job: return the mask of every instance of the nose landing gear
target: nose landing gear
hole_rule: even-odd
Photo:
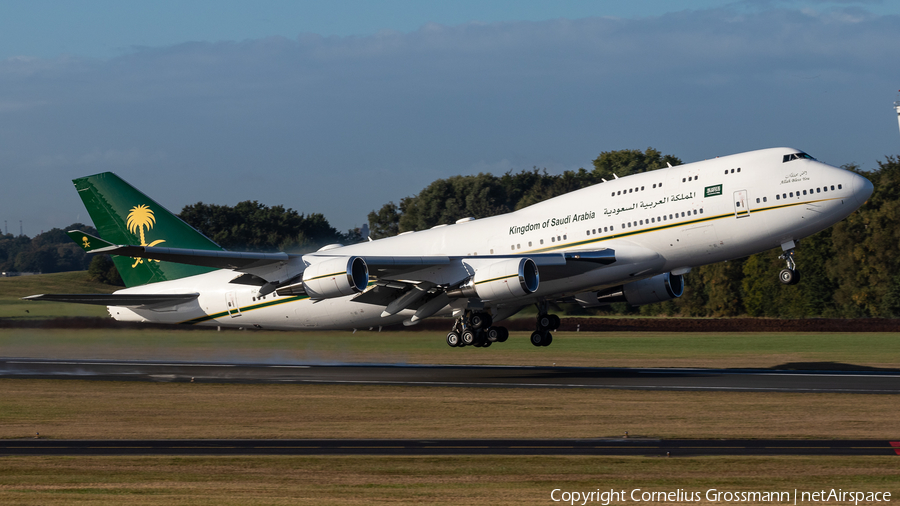
[[[794,260],[794,248],[790,248],[785,250],[783,254],[778,257],[786,261],[787,267],[779,272],[779,280],[786,285],[794,285],[800,282],[800,274],[796,267],[796,264]]]

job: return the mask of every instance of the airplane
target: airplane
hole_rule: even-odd
[[[351,245],[332,244],[308,254],[228,252],[114,174],[108,172],[72,180],[102,239],[76,230],[67,234],[89,253],[110,253],[126,287],[111,294],[41,294],[24,299],[106,305],[115,320],[207,326],[271,329],[351,329],[402,324],[411,326],[430,316],[451,316],[452,326],[445,339],[451,347],[485,347],[508,339],[508,329],[496,324],[533,304],[539,311],[530,341],[534,346],[548,346],[561,319],[548,311],[550,302],[575,302],[587,308],[622,302],[635,306],[675,299],[684,293],[684,276],[694,267],[743,257],[781,246],[786,266],[779,274],[781,283],[794,284],[800,280],[794,253],[799,240],[836,224],[864,204],[873,191],[873,184],[858,174],[817,161],[805,152],[790,148],[770,148],[679,165],[606,181],[505,214],[481,219],[464,218],[450,224]]]

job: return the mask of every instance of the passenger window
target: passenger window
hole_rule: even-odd
[[[611,226],[609,227],[610,231],[614,230],[614,226]]]
[[[645,187],[643,186],[641,186],[640,189],[642,191],[644,191]]]
[[[652,187],[654,190],[656,188],[656,184],[653,184]]]
[[[838,189],[842,189],[842,185],[840,183],[838,186]]]
[[[695,208],[695,210],[693,210],[693,214],[696,215],[698,214],[698,212]]]
[[[826,186],[827,187],[823,187],[823,191],[827,192],[828,191],[828,187]]]
[[[682,181],[683,183],[686,182],[686,178],[683,178]]]
[[[613,196],[615,196],[615,191],[614,193],[613,191],[611,196],[615,197]]]
[[[834,191],[835,187],[834,189],[834,185],[831,185],[831,190]]]
[[[792,199],[794,195],[793,192],[790,192],[789,195]]]
[[[763,197],[763,202],[767,202],[767,197]]]
[[[821,193],[821,188],[817,188],[816,191],[816,193]]]
[[[783,198],[787,199],[785,198],[787,198],[787,194],[784,194],[783,192],[782,197]]]
[[[803,190],[803,195],[806,195],[807,193],[807,191],[805,190]]]
[[[780,196],[776,194],[776,199],[779,200],[780,200]]]
[[[628,193],[632,193],[632,191],[634,190],[630,189],[629,188]]]
[[[741,168],[737,168],[737,172],[740,173],[741,172]]]
[[[756,201],[758,203],[760,203],[760,198],[757,198]]]
[[[700,214],[703,214],[703,208],[700,209]]]
[[[542,238],[540,241],[540,244],[543,244],[544,242],[544,241]]]

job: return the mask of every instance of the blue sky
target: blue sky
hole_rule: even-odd
[[[74,177],[113,170],[174,211],[198,201],[228,205],[250,199],[324,214],[339,230],[361,225],[369,211],[417,192],[434,179],[455,175],[546,167],[551,173],[588,166],[600,151],[651,146],[689,161],[753,149],[786,145],[803,149],[831,164],[857,163],[870,168],[900,147],[896,117],[891,105],[900,87],[900,2],[858,1],[641,1],[358,2],[169,2],[5,2],[0,15],[0,216],[14,233],[23,219],[26,235],[88,219],[69,181]]]

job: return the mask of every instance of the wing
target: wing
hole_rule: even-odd
[[[192,301],[199,297],[199,293],[191,293],[189,294],[43,294],[24,297],[22,300],[63,302],[110,306],[138,307],[142,306],[149,307],[172,306]]]

